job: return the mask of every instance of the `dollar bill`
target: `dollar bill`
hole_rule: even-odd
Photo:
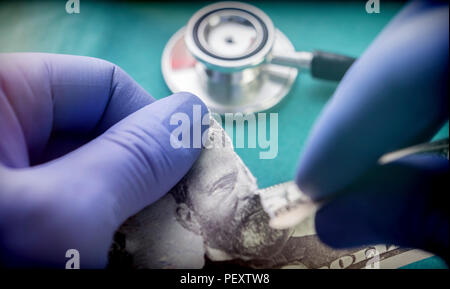
[[[314,208],[310,206],[311,202],[305,195],[301,193],[292,181],[264,189],[258,189],[256,179],[234,151],[231,141],[217,121],[211,120],[208,141],[199,158],[185,177],[165,196],[126,221],[115,234],[114,241],[110,251],[109,264],[110,268],[251,268],[397,268],[430,257],[429,253],[414,249],[402,248],[389,244],[342,250],[332,249],[321,242],[314,229]]]

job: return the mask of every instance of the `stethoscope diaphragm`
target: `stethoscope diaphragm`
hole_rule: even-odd
[[[269,17],[262,11],[254,6],[238,2],[219,2],[202,8],[192,16],[187,25],[174,34],[165,47],[162,58],[162,74],[171,92],[187,91],[195,94],[201,98],[211,111],[219,113],[233,112],[252,113],[268,109],[276,105],[288,94],[296,77],[299,69],[310,69],[313,76],[338,81],[355,59],[349,57],[321,52],[296,52],[293,45],[283,33],[274,27]]]

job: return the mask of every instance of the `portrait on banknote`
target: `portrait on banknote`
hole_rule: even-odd
[[[284,229],[275,229],[270,226],[270,218],[261,204],[261,199],[276,199],[280,191],[289,189],[295,184],[291,182],[285,183],[272,188],[259,189],[255,178],[233,149],[232,142],[218,123],[212,120],[209,132],[209,148],[203,150],[199,158],[190,170],[171,191],[158,201],[127,220],[116,233],[114,243],[110,251],[109,268],[212,268],[216,267],[237,268],[348,268],[397,268],[431,256],[430,254],[417,250],[398,247],[392,244],[378,245],[342,250],[335,250],[322,243],[315,233],[313,214],[295,226]],[[270,198],[261,195],[266,193]]]

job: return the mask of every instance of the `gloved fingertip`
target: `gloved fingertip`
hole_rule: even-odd
[[[203,109],[207,110],[205,103],[196,95],[190,92],[184,91],[179,91],[167,97],[170,98],[178,98],[185,102],[191,102],[191,104],[196,104],[201,105]]]
[[[161,122],[168,127],[172,134],[179,134],[182,123],[187,123],[190,125],[189,140],[185,139],[183,142],[183,146],[197,150],[199,152],[202,146],[202,136],[209,127],[209,119],[210,117],[208,108],[202,100],[197,96],[189,92],[178,92],[158,101],[155,105],[161,105],[161,110],[168,109],[172,111],[168,112],[164,112],[165,118],[166,119]]]
[[[202,117],[209,112],[207,107],[205,103],[196,95],[190,92],[182,91],[183,92],[178,92],[171,95],[166,98],[171,106],[178,106],[178,112],[186,112],[189,116],[194,117],[193,113],[197,110],[200,114],[201,118]]]

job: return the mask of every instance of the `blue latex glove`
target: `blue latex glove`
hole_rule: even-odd
[[[448,119],[449,35],[448,4],[418,3],[410,4],[399,13],[348,71],[316,123],[309,138],[299,163],[296,181],[302,190],[317,200],[332,198],[316,215],[316,229],[320,238],[331,246],[339,248],[384,243],[420,248],[439,254],[448,261],[449,253],[449,218],[448,203],[443,199],[448,192],[448,161],[442,158],[423,156],[408,157],[384,166],[377,165],[377,160],[385,153],[429,140]]]
[[[174,149],[170,144],[170,132],[174,129],[169,122],[171,114],[182,111],[191,118],[191,126],[200,124],[192,118],[193,104],[202,105],[202,114],[207,113],[206,106],[196,97],[187,93],[179,93],[157,101],[147,93],[120,68],[103,60],[76,56],[26,53],[28,54],[0,54],[0,258],[4,266],[59,266],[64,269],[66,249],[77,249],[80,254],[80,264],[82,268],[105,266],[114,231],[123,221],[163,195],[187,172],[200,153],[200,149],[186,148]]]

